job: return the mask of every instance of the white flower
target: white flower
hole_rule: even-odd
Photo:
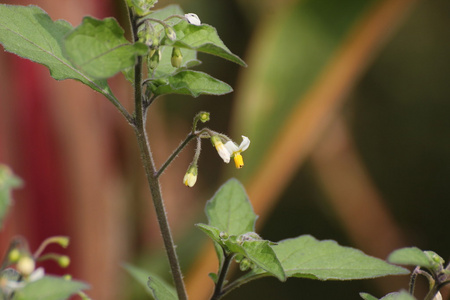
[[[197,180],[197,178],[198,170],[196,165],[191,165],[188,169],[183,179],[183,183],[187,186],[189,187],[193,187],[195,184]]]
[[[219,155],[223,160],[225,163],[229,163],[231,155],[231,154],[227,149],[223,143],[220,137],[216,135],[216,136],[211,137],[211,141],[213,145],[216,149]]]
[[[442,296],[440,292],[437,292],[437,293],[433,299],[434,300],[442,300]]]
[[[201,24],[201,22],[198,16],[194,13],[188,13],[184,15],[188,23],[198,26],[202,25]]]
[[[243,140],[239,146],[238,146],[234,143],[235,142],[229,141],[225,144],[225,148],[226,148],[228,153],[230,153],[230,156],[235,158],[234,159],[236,168],[241,168],[244,166],[243,159],[242,155],[240,153],[244,151],[249,147],[250,143],[250,141],[248,137],[244,136],[242,136]]]
[[[8,280],[7,279],[5,283],[2,282],[3,286],[2,284],[3,291],[9,294],[26,286],[27,283],[36,281],[44,277],[45,273],[44,268],[40,267],[36,269],[23,281]]]

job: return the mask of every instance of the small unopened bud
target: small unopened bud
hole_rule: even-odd
[[[11,250],[8,255],[9,261],[11,261],[13,263],[17,262],[20,258],[20,251],[16,248],[15,248]]]
[[[63,278],[63,279],[68,281],[72,280],[72,275],[68,274],[66,274],[62,276]]]
[[[180,68],[182,64],[183,58],[180,48],[176,47],[173,47],[172,55],[171,58],[171,62],[172,66],[176,68]]]
[[[148,64],[148,68],[152,70],[156,69],[160,61],[161,57],[161,52],[159,48],[157,49],[155,49],[155,51],[151,57],[149,55]]]
[[[65,268],[69,266],[70,262],[70,258],[67,256],[63,256],[65,255],[61,256],[57,259],[57,261],[60,267]]]
[[[431,300],[442,300],[443,299],[441,294],[442,293],[438,292],[437,293],[433,299]]]
[[[187,13],[189,14],[185,14],[185,19],[186,17],[187,22],[193,25],[200,26],[201,24],[201,22],[199,18],[196,14],[192,13]]]
[[[165,26],[165,31],[166,35],[171,41],[175,41],[177,37],[176,34],[176,33],[172,27],[168,26],[166,28]]]
[[[210,113],[208,112],[200,112],[199,115],[199,120],[203,123],[204,123],[210,120]]]
[[[188,169],[183,179],[183,183],[187,186],[189,187],[193,187],[195,184],[197,180],[198,169],[196,164],[191,164]]]
[[[239,266],[241,271],[246,271],[251,267],[252,263],[249,259],[245,258],[243,259],[242,259]]]
[[[229,238],[229,236],[227,232],[220,232],[219,236],[221,240],[222,239],[225,240]]]
[[[29,276],[35,269],[35,261],[29,256],[24,256],[20,258],[17,264],[17,271],[21,274],[25,276]]]
[[[236,254],[234,258],[237,263],[240,263],[242,259],[246,258],[245,257],[244,255],[240,254]]]

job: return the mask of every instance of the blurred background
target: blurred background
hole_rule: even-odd
[[[188,147],[162,176],[163,193],[191,299],[208,299],[213,285],[207,273],[217,271],[217,262],[211,244],[193,224],[205,221],[203,206],[218,187],[230,177],[237,177],[244,185],[259,217],[257,225],[262,237],[274,241],[309,233],[319,239],[332,239],[383,259],[397,247],[412,246],[434,251],[449,260],[450,162],[450,2],[446,0],[342,0],[179,0],[182,9],[198,14],[202,22],[215,26],[226,45],[248,63],[247,69],[214,57],[199,54],[203,64],[198,68],[230,84],[236,92],[222,97],[202,96],[196,99],[180,96],[160,97],[151,107],[148,130],[156,162],[160,166],[189,131],[192,118],[200,109],[211,112],[210,128],[223,132],[240,142],[242,134],[248,136],[253,143],[244,154],[245,167],[238,171],[231,165],[225,165],[205,140],[199,164],[199,176],[196,186],[190,190],[181,183],[193,155],[193,148]],[[0,162],[9,165],[26,183],[14,196],[15,200],[0,236],[0,250],[5,252],[12,236],[19,234],[27,238],[33,251],[47,236],[68,235],[72,239],[68,250],[53,249],[70,255],[73,261],[68,271],[48,263],[47,272],[62,274],[69,272],[92,285],[88,293],[94,299],[148,299],[144,289],[137,285],[120,265],[126,262],[169,277],[162,244],[132,129],[108,101],[79,82],[52,80],[46,68],[2,51],[0,55]],[[226,299],[356,299],[362,290],[378,297],[407,286],[408,276],[349,282],[319,282],[293,278],[282,284],[270,278],[251,283],[230,294]],[[77,27],[85,14],[100,18],[114,16],[127,28],[123,0],[14,0],[0,3],[41,6],[54,19],[65,19]],[[111,87],[127,109],[132,112],[132,91],[120,74],[110,80]],[[423,295],[425,285],[422,280],[418,295]],[[175,2],[159,1],[157,8]]]

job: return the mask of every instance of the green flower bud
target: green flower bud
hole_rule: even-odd
[[[219,239],[225,240],[229,238],[229,236],[227,232],[220,232],[219,237],[221,238]]]
[[[57,261],[60,267],[65,268],[69,266],[70,264],[70,258],[67,256],[63,256],[65,255],[61,256],[60,256]]]
[[[155,49],[155,51],[151,57],[149,54],[148,59],[148,68],[151,70],[155,70],[158,65],[160,61],[161,57],[161,52],[159,48],[157,49]]]
[[[245,256],[241,254],[237,254],[234,259],[236,259],[234,260],[238,263],[242,262],[240,261],[245,258]]]
[[[239,266],[241,271],[246,271],[251,267],[252,263],[249,259],[245,258],[243,259],[242,259]]]
[[[181,51],[178,47],[173,47],[172,55],[171,58],[171,62],[172,66],[176,68],[180,68],[182,64],[183,58]]]
[[[166,28],[165,26],[165,31],[166,35],[171,41],[175,41],[177,37],[176,34],[176,33],[172,27],[168,26]]]
[[[204,123],[210,120],[210,113],[208,112],[200,112],[199,115],[199,120],[203,123]]]
[[[62,276],[64,280],[70,281],[71,279],[72,281],[72,275],[68,274]]]
[[[8,255],[9,261],[13,262],[13,263],[17,262],[20,258],[21,254],[20,256],[20,251],[17,249],[15,248],[11,250]]]

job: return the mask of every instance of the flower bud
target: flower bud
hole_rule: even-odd
[[[65,268],[69,266],[70,262],[70,258],[68,256],[62,255],[64,256],[60,256],[57,260],[58,263],[60,267]]]
[[[68,274],[66,274],[62,276],[63,278],[63,279],[68,281],[72,280],[72,275]]]
[[[9,261],[13,262],[13,263],[17,262],[20,258],[20,251],[16,248],[13,249],[9,252],[8,257]]]
[[[241,271],[246,271],[251,267],[252,263],[249,259],[245,258],[243,259],[242,259],[239,266]]]
[[[180,68],[182,64],[183,58],[181,51],[178,47],[173,47],[172,55],[171,58],[171,62],[172,66],[176,68]]]
[[[441,294],[442,293],[438,292],[437,293],[433,299],[431,300],[442,300],[443,299]]]
[[[197,179],[198,169],[196,164],[191,164],[188,169],[183,179],[183,183],[187,186],[189,187],[193,187],[195,184]]]
[[[35,267],[35,261],[29,256],[24,256],[20,258],[17,264],[17,271],[23,275],[24,276],[28,276],[34,271]]]
[[[166,36],[172,41],[175,41],[177,37],[176,34],[176,33],[172,27],[168,26],[166,26],[165,29]]]
[[[208,112],[200,112],[199,115],[199,120],[203,123],[204,123],[210,120],[210,113]]]
[[[148,61],[148,68],[151,70],[155,70],[158,65],[160,61],[161,57],[161,52],[159,48],[157,49],[155,49],[155,51],[152,56],[149,56]]]
[[[228,233],[223,231],[222,233],[221,231],[219,235],[220,239],[225,240],[229,238],[229,234]]]
[[[192,24],[193,25],[200,26],[201,24],[201,22],[199,18],[196,14],[192,13],[189,13],[184,15],[188,23]]]

